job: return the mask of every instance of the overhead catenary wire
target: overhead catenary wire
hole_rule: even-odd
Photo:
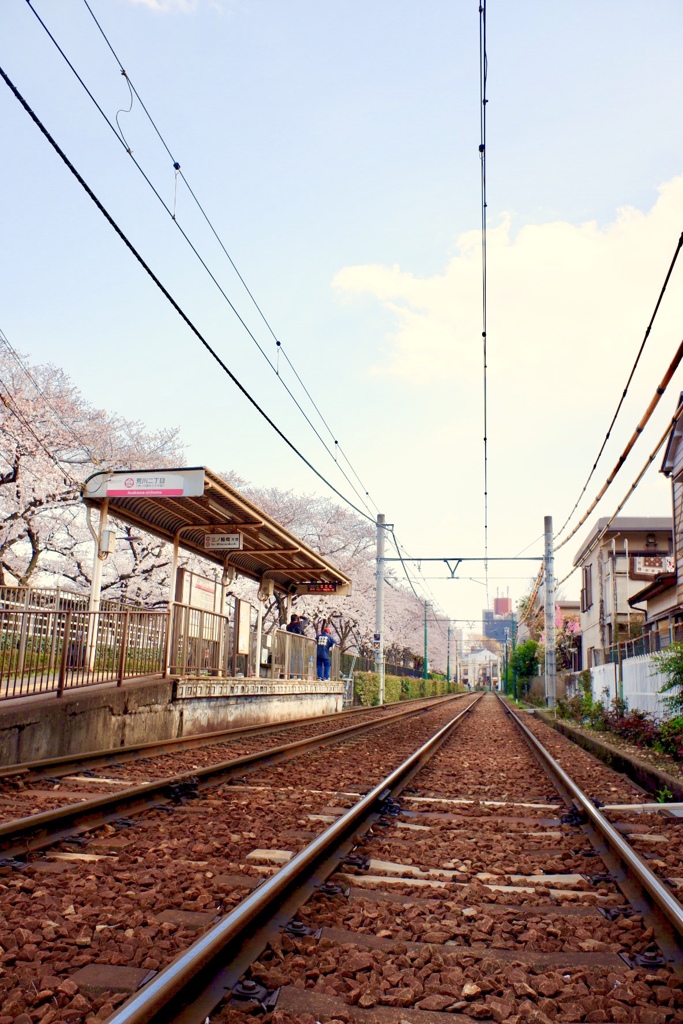
[[[117,114],[115,127],[46,24],[32,5],[30,0],[26,0],[32,12],[84,90],[129,156],[147,184],[163,207],[210,278],[295,405],[365,509],[370,513],[370,505],[378,507],[311,394],[239,270],[159,129],[88,2],[83,1],[125,79],[131,94],[139,103],[171,161],[174,171],[174,182],[180,176],[198,209],[276,344],[277,359],[274,363],[247,324],[176,217],[175,198],[172,208],[163,198],[136,158],[121,130]],[[279,371],[279,355],[280,351],[333,442],[332,448],[327,444]],[[360,487],[360,492],[339,463],[337,456],[342,458]]]
[[[554,546],[554,551],[559,550],[575,535],[601,500],[623,466],[636,442],[655,410],[666,390],[676,370],[683,359],[683,342],[681,342],[674,357],[671,362],[654,395],[613,469],[593,501],[576,525],[565,538]]]
[[[534,604],[543,580],[544,568],[542,565],[534,582],[525,608],[518,621],[518,625],[522,625],[529,617],[533,609]]]
[[[652,314],[625,386],[610,424],[601,445],[600,449],[587,479],[584,484],[577,500],[567,518],[556,534],[556,539],[563,533],[578,507],[597,468],[626,397],[652,328],[674,269],[675,265],[683,244],[683,233],[681,233]]]
[[[425,603],[426,598],[420,596],[417,592],[414,585],[413,580],[407,568],[405,560],[398,540],[395,535],[394,527],[390,525],[388,528],[393,543],[397,553],[406,578],[415,598],[421,603]],[[433,592],[429,586],[427,587],[433,599],[433,603],[438,603]],[[440,632],[444,635],[443,630],[439,624]],[[408,555],[408,561],[413,561]],[[420,576],[424,579],[420,572]]]
[[[584,559],[593,552],[608,531],[610,526],[628,501],[641,482],[657,455],[669,437],[673,428],[683,415],[683,401],[677,408],[676,412],[637,476],[624,497],[598,534],[583,554]],[[579,562],[556,584],[559,586],[572,576],[579,567]]]
[[[408,561],[415,565],[419,564],[419,560],[413,558],[404,546],[400,544],[396,536],[394,527],[392,525],[391,530],[393,543],[397,550],[398,555],[407,578],[408,578],[408,571],[405,562]],[[438,600],[431,587],[428,585],[427,578],[418,567],[417,575],[422,582],[426,584],[426,589],[431,597],[433,603],[438,605]],[[405,555],[405,560],[402,556]]]
[[[311,471],[333,492],[362,517],[374,523],[375,519],[359,508],[326,478],[277,425],[226,364],[169,292],[100,201],[2,68],[0,66],[0,76],[18,101],[94,204],[159,290],[196,337],[247,400],[284,442]]]
[[[487,339],[487,190],[486,167],[486,120],[488,63],[486,40],[486,0],[479,0],[479,73],[480,95],[480,141],[479,145],[481,205],[481,245],[483,373],[484,481],[484,543],[487,608],[489,604],[488,569],[488,405],[487,386],[488,364]]]

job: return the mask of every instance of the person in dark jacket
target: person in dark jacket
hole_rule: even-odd
[[[299,635],[303,635],[303,630],[300,621],[299,616],[292,613],[290,621],[286,627],[286,632],[293,633]]]
[[[329,627],[324,627],[320,633],[316,636],[317,650],[317,673],[319,681],[329,680],[330,676],[331,650],[336,641],[331,637]]]

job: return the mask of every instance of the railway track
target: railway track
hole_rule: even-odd
[[[335,732],[339,728],[367,727],[397,715],[416,713],[454,697],[441,697],[407,701],[395,706],[357,709],[285,723],[249,726],[217,732],[82,754],[24,763],[0,769],[0,822],[7,821],[114,793],[129,787],[207,769],[240,756]]]
[[[201,769],[10,822],[0,825],[0,947],[0,1019],[27,1014],[30,1021],[81,1021],[120,999],[185,949],[218,917],[242,901],[271,870],[272,858],[262,859],[257,850],[271,849],[276,835],[297,852],[384,775],[387,765],[399,764],[472,698],[414,707],[277,747],[262,750]],[[95,970],[94,982],[78,974]]]
[[[110,1016],[110,1024],[172,1021],[238,1024],[259,1020],[282,1024],[340,1021],[430,1024],[455,1019],[534,1024],[615,1021],[657,1024],[683,1019],[683,959],[679,944],[681,905],[658,885],[648,860],[634,852],[639,843],[653,843],[648,798],[631,784],[537,722],[529,729],[489,694],[394,771],[304,850],[278,850],[286,863],[187,950]],[[598,791],[611,802],[600,810],[594,806]],[[274,849],[261,851],[265,872]],[[586,795],[566,771],[570,769],[590,795]]]

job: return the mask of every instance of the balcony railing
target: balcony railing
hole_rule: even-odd
[[[683,642],[683,621],[673,617],[668,617],[651,624],[646,624],[646,631],[642,636],[632,639],[624,640],[606,647],[603,651],[595,648],[592,653],[592,665],[599,665],[609,663],[617,663],[621,660],[641,655],[654,654],[667,648],[676,642]]]

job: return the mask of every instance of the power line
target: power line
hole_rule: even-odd
[[[555,536],[559,537],[566,528],[578,507],[596,470],[597,466],[604,451],[627,394],[653,325],[662,301],[679,254],[683,245],[683,232],[679,239],[649,322],[626,384],[593,466],[576,502],[567,518]]]
[[[194,334],[243,395],[285,443],[318,478],[357,513],[374,524],[375,520],[356,506],[325,477],[303,454],[278,426],[234,374],[208,342],[155,274],[94,193],[1,67],[0,76],[58,155],[104,217],[128,249],[181,318]]]
[[[487,396],[487,192],[486,169],[486,108],[488,101],[486,93],[487,87],[488,62],[486,44],[486,0],[480,0],[479,9],[479,73],[480,95],[480,142],[479,146],[481,195],[481,252],[482,274],[482,328],[483,350],[483,413],[484,439],[484,553],[488,556],[488,419]],[[487,608],[489,604],[488,571],[488,562],[485,561]]]
[[[614,520],[637,488],[678,421],[683,415],[683,401],[678,407],[674,416],[651,453],[624,497],[597,536],[584,553],[584,559],[594,550],[605,535]],[[578,562],[557,585],[559,586],[572,576],[579,567]]]
[[[633,433],[612,471],[594,500],[576,525],[564,539],[553,547],[555,551],[565,545],[577,532],[586,521],[611,485],[620,470],[663,396],[676,370],[683,359],[683,342],[681,342],[676,353],[644,414]]]
[[[416,590],[402,554],[401,547],[395,535],[394,527],[390,525],[388,528],[393,543],[397,553],[406,578],[415,597],[420,603],[424,603],[426,599],[419,596]],[[433,603],[438,603],[434,594],[430,587],[426,585],[433,599]],[[443,630],[439,625],[440,632],[444,635]],[[424,579],[420,573],[421,578]]]
[[[175,205],[173,210],[166,203],[136,158],[121,130],[117,114],[115,127],[43,20],[31,4],[31,0],[26,0],[32,12],[100,114],[131,158],[134,164],[218,290],[309,426],[363,506],[370,512],[370,506],[365,499],[369,498],[372,505],[377,506],[349,459],[285,350],[239,270],[187,179],[160,131],[89,4],[84,0],[85,5],[118,65],[131,93],[131,110],[133,97],[137,99],[165,150],[172,162],[176,177],[180,176],[204,219],[275,342],[277,353],[281,352],[334,443],[333,450],[329,447],[279,372],[278,366],[273,362],[236,308],[219,282],[177,219]],[[337,460],[337,453],[342,457],[362,489],[363,493],[359,491]]]
[[[6,394],[0,393],[0,400],[5,407],[24,427],[31,435],[45,454],[56,467],[75,487],[80,489],[80,483],[74,478],[69,470],[64,468],[61,462],[45,445],[29,422],[19,410],[11,395],[11,390],[4,381],[0,377],[0,384],[6,390]]]
[[[17,352],[13,347],[2,330],[0,328],[0,339],[16,362],[20,367],[25,375],[31,382],[38,393],[53,413],[58,421],[77,443],[87,454],[94,465],[100,465],[98,458],[94,455],[88,444],[76,433],[72,427],[61,415],[51,402]]]

